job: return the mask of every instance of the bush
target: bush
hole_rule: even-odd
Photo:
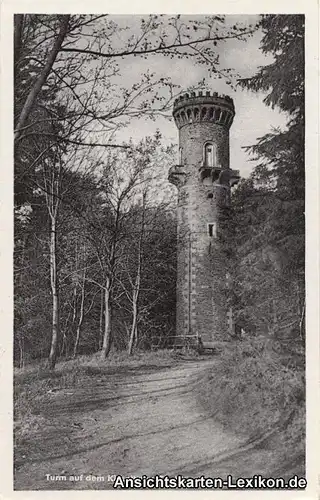
[[[275,430],[275,441],[269,440],[268,446],[282,448],[281,453],[304,455],[305,417],[305,376],[304,369],[297,367],[297,363],[283,363],[284,357],[274,352],[269,341],[263,338],[255,338],[226,344],[226,348],[221,354],[221,361],[214,366],[208,375],[206,382],[200,389],[200,402],[211,411],[215,410],[215,417],[224,425],[239,435],[250,436],[260,435]]]

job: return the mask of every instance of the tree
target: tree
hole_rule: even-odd
[[[60,16],[58,32],[55,38],[51,49],[43,66],[40,71],[38,76],[28,94],[21,111],[15,127],[15,140],[20,137],[36,100],[50,73],[60,50],[63,42],[67,35],[69,26],[70,15],[66,15]],[[24,19],[24,15],[17,15],[15,19],[15,34],[14,38],[15,44],[15,57],[16,65],[18,65],[22,42],[22,34]]]
[[[158,133],[154,138],[147,138],[136,147],[131,146],[130,150],[119,155],[109,152],[104,164],[100,169],[96,169],[97,193],[92,192],[91,199],[86,198],[86,207],[82,214],[85,220],[85,235],[88,241],[91,255],[94,256],[96,272],[96,276],[89,279],[103,290],[104,300],[104,331],[101,350],[101,354],[104,359],[109,354],[112,343],[112,328],[115,299],[114,295],[120,263],[123,256],[125,241],[130,237],[129,222],[132,217],[132,209],[141,186],[151,181],[151,174],[148,173],[152,165],[152,157],[160,144],[160,137]]]
[[[141,198],[133,208],[127,229],[129,237],[125,249],[125,258],[121,259],[118,280],[120,288],[119,307],[128,312],[128,319],[123,319],[128,325],[128,353],[132,354],[134,348],[140,345],[149,346],[165,340],[173,329],[175,305],[176,247],[176,229],[175,210],[170,199],[156,204],[149,191],[150,186],[146,185],[141,194]],[[172,314],[167,316],[165,304]]]
[[[141,279],[143,260],[143,243],[145,230],[145,226],[146,198],[147,194],[145,190],[142,196],[141,219],[141,223],[138,237],[137,254],[137,264],[136,273],[134,281],[130,280],[132,288],[132,322],[130,335],[128,347],[128,352],[131,356],[133,349],[135,343],[136,345],[138,338],[138,318],[139,298],[141,286]]]
[[[58,355],[81,351],[81,342],[94,339],[96,325],[104,326],[102,353],[106,357],[111,347],[112,317],[118,306],[124,303],[117,279],[121,263],[129,249],[124,243],[130,236],[129,221],[142,185],[151,181],[148,173],[153,153],[159,144],[159,138],[143,144],[117,144],[114,140],[117,131],[134,118],[154,118],[158,115],[168,116],[177,89],[171,80],[147,70],[138,79],[125,86],[121,82],[123,62],[134,58],[167,57],[178,60],[182,57],[192,58],[196,64],[203,64],[218,75],[228,76],[228,72],[219,67],[218,45],[228,38],[243,40],[254,31],[255,27],[238,25],[227,29],[222,16],[210,16],[200,19],[151,15],[134,18],[132,28],[106,15],[49,15],[19,14],[14,17],[15,149],[15,247],[16,323],[18,332],[16,350],[22,365],[27,355],[46,356],[50,344],[49,365],[53,369]],[[171,317],[163,303],[167,282],[160,272],[156,275],[148,256],[141,253],[141,269],[135,276],[134,283],[141,270],[135,295],[136,313],[134,331],[137,340],[137,327],[143,325],[144,330],[138,340],[149,337],[156,321],[159,331],[164,321],[170,323]],[[142,230],[141,249],[143,244],[161,247],[158,241]],[[92,326],[92,336],[83,331],[86,321]],[[98,292],[105,301],[97,307],[95,301]],[[158,314],[158,305],[163,304],[163,314]],[[142,263],[149,272],[142,274]],[[147,301],[148,289],[153,298]],[[49,309],[53,312],[50,327]],[[130,168],[126,173],[120,165]],[[76,252],[71,242],[77,242]],[[40,308],[35,316],[36,303]]]
[[[59,144],[55,149],[54,153],[50,159],[42,163],[41,168],[36,169],[40,178],[37,182],[37,186],[41,194],[45,197],[45,201],[48,212],[50,223],[50,281],[52,300],[52,332],[51,345],[48,360],[48,365],[50,369],[54,369],[58,355],[60,338],[60,290],[59,277],[58,258],[57,254],[58,250],[58,242],[61,204],[68,195],[73,185],[65,179],[73,180],[72,176],[68,175],[68,169],[74,169],[74,156],[68,155],[67,151],[62,151]]]
[[[256,144],[246,148],[259,162],[253,171],[249,180],[241,183],[239,188],[235,193],[233,203],[234,225],[238,251],[236,274],[240,283],[241,306],[238,302],[238,308],[244,315],[250,311],[251,320],[262,327],[261,320],[265,315],[264,326],[269,325],[269,331],[275,331],[300,326],[300,335],[304,314],[304,123],[304,15],[263,15],[260,24],[263,34],[261,49],[265,53],[273,56],[273,62],[259,69],[253,77],[239,80],[239,85],[252,91],[264,93],[264,101],[268,106],[277,107],[288,115],[287,127],[283,130],[274,130],[259,139]]]
[[[15,16],[15,70],[31,64],[35,75],[16,112],[15,127],[16,145],[28,137],[42,133],[32,127],[43,119],[31,120],[32,110],[36,107],[38,99],[45,87],[58,91],[60,102],[68,108],[62,119],[69,127],[55,137],[60,141],[92,148],[94,146],[114,146],[110,141],[111,133],[125,125],[129,119],[144,116],[153,117],[158,114],[168,114],[174,97],[175,87],[169,78],[158,77],[149,70],[130,86],[123,87],[119,82],[121,75],[120,62],[126,59],[155,57],[168,57],[172,59],[193,58],[196,64],[203,64],[209,67],[211,73],[227,76],[229,71],[219,68],[218,45],[228,39],[244,40],[253,33],[255,27],[236,25],[229,28],[225,26],[223,16],[207,16],[202,20],[183,18],[179,15],[171,17],[162,15],[153,15],[131,19],[132,28],[105,15],[76,15],[72,16],[42,15],[24,15]]]

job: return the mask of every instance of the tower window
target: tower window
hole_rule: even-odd
[[[207,197],[208,199],[212,199],[213,197],[213,193],[209,192],[211,193],[208,193]]]
[[[216,148],[214,144],[210,143],[206,143],[204,147],[204,165],[210,167],[214,167],[216,164]]]
[[[183,148],[179,147],[179,165],[182,165],[182,149]]]
[[[216,237],[216,223],[208,223],[207,225],[208,233],[209,237]]]

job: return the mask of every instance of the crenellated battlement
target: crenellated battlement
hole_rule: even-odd
[[[197,92],[193,91],[189,93],[181,94],[174,102],[174,108],[179,106],[180,108],[180,104],[186,101],[188,101],[196,99],[205,99],[209,98],[210,100],[215,99],[223,100],[230,104],[234,110],[234,108],[233,99],[229,96],[228,95],[220,94],[217,92],[205,91],[201,91],[201,90]]]
[[[209,122],[224,126],[229,129],[233,121],[235,113],[233,99],[226,95],[220,95],[216,92],[204,91],[192,92],[183,94],[174,101],[173,114],[174,119],[177,126],[179,128],[189,124],[203,122]]]

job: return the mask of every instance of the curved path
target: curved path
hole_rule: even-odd
[[[258,473],[268,475],[273,472],[266,469],[268,462],[268,450],[262,448],[265,436],[251,441],[244,441],[223,429],[199,404],[196,393],[208,370],[215,361],[211,360],[186,362],[174,368],[151,370],[132,369],[132,373],[97,376],[85,382],[83,387],[52,392],[39,409],[39,418],[43,423],[24,444],[25,451],[16,461],[15,489],[21,490],[50,489],[103,489],[112,488],[112,476],[119,474],[126,476],[156,475],[171,475],[225,477],[230,474],[236,477],[249,476]],[[70,475],[81,476],[78,482],[68,480]],[[87,480],[89,475],[100,476],[99,481]],[[62,476],[54,481],[50,476]]]

